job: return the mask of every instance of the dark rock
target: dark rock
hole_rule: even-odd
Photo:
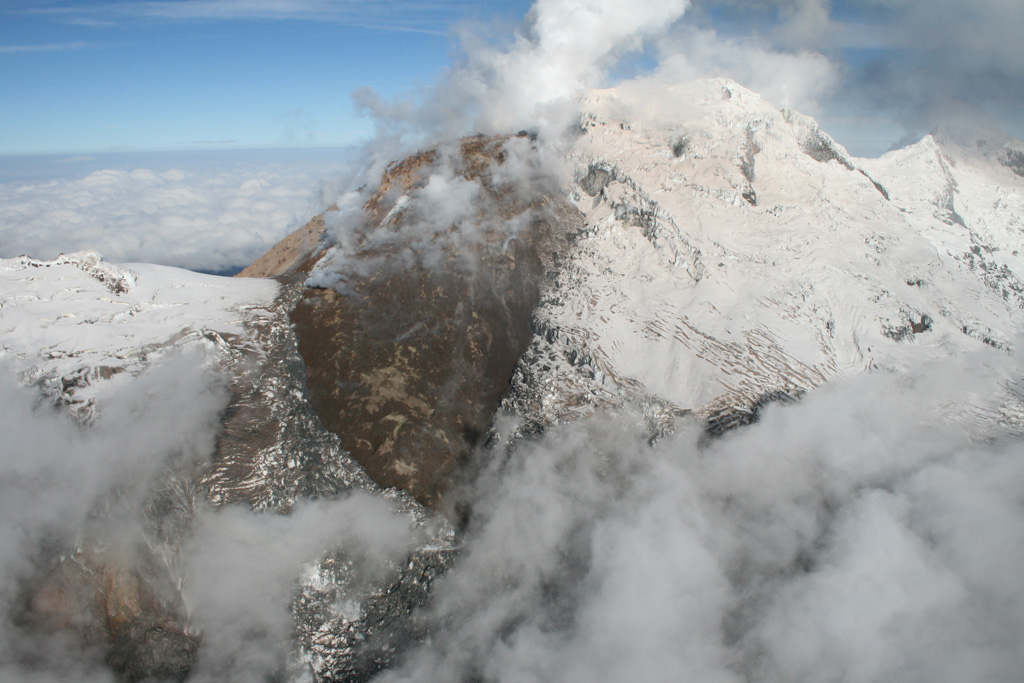
[[[933,319],[928,314],[904,311],[906,316],[904,320],[901,324],[894,326],[883,325],[882,333],[894,341],[898,342],[913,339],[916,334],[920,334],[928,331],[932,329]]]
[[[857,169],[861,174],[870,181],[875,188],[887,201],[891,201],[890,195],[886,188],[882,185],[876,181],[866,172],[862,169]]]
[[[819,130],[815,129],[812,134],[802,141],[802,148],[805,154],[819,162],[824,163],[835,160],[850,170],[854,170],[854,167],[847,157],[830,138]]]
[[[914,334],[919,334],[931,330],[933,321],[931,317],[925,314],[922,314],[918,322],[911,322],[911,329]]]
[[[1000,163],[1008,168],[1019,176],[1024,177],[1024,152],[1016,150],[1007,149],[1003,157],[1000,159]]]
[[[594,197],[602,193],[605,188],[613,178],[611,171],[596,165],[591,165],[588,169],[588,173],[579,182],[581,188],[590,196]]]
[[[307,288],[292,313],[300,351],[306,364],[310,394],[323,423],[380,486],[408,489],[420,502],[439,509],[461,461],[489,427],[494,412],[531,337],[530,319],[539,299],[539,288],[560,222],[559,214],[576,210],[549,189],[543,177],[519,179],[517,188],[495,180],[495,171],[505,160],[507,138],[475,138],[464,140],[453,158],[444,158],[457,176],[480,184],[477,234],[467,251],[445,244],[445,226],[439,226],[430,263],[408,262],[407,243],[379,239],[385,230],[400,235],[403,227],[419,219],[416,191],[424,186],[441,161],[438,150],[425,151],[387,169],[380,187],[364,206],[363,245],[337,270],[345,285],[341,292],[328,288]],[[590,188],[598,193],[611,174],[595,168]]]
[[[732,430],[758,422],[762,410],[770,404],[779,403],[786,405],[796,402],[803,392],[792,392],[784,390],[776,390],[761,395],[756,401],[749,405],[733,405],[727,408],[715,412],[706,419],[704,433],[705,440],[719,437]]]
[[[684,137],[674,141],[671,147],[674,158],[679,158],[683,156],[689,148],[690,142],[689,137]]]

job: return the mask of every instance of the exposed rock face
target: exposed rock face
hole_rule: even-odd
[[[262,256],[238,273],[235,277],[275,277],[298,271],[307,271],[311,266],[310,260],[317,253],[326,228],[323,213],[312,219],[306,224],[283,239]]]
[[[302,291],[301,284],[285,284],[270,310],[271,317],[253,320],[249,328],[252,346],[226,355],[225,362],[231,373],[231,400],[223,416],[215,456],[199,477],[206,498],[215,504],[245,503],[256,509],[270,509],[286,513],[298,499],[330,496],[355,488],[374,488],[373,483],[340,447],[337,438],[324,428],[308,400],[305,367],[298,353],[295,332],[290,328],[288,315]]]
[[[149,680],[184,681],[194,664],[200,641],[198,634],[188,631],[176,591],[153,587],[153,578],[160,579],[164,574],[147,563],[114,558],[111,554],[77,553],[46,576],[32,594],[28,611],[36,624],[49,630],[78,629],[86,638],[99,640],[106,648],[108,664],[130,683]]]
[[[443,507],[443,496],[455,477],[459,462],[490,427],[492,416],[531,337],[530,319],[540,297],[540,284],[566,223],[577,212],[563,197],[538,189],[542,179],[535,168],[513,177],[502,177],[509,154],[528,164],[533,153],[528,138],[469,138],[452,150],[429,150],[392,166],[364,207],[365,224],[357,227],[357,246],[348,252],[323,251],[312,259],[311,268],[334,274],[336,287],[306,288],[292,313],[312,400],[325,425],[380,486],[404,488],[428,506]],[[469,194],[459,216],[436,216],[423,207],[439,177]]]
[[[403,562],[389,563],[378,575],[355,584],[354,578],[361,570],[344,548],[327,552],[298,582],[292,605],[298,650],[288,664],[295,671],[309,671],[317,681],[362,681],[389,664],[407,640],[418,636],[405,623],[410,612],[425,601],[434,579],[451,565],[455,542],[454,530],[444,519],[425,510],[403,490],[382,490],[342,447],[338,436],[326,429],[310,401],[305,364],[298,351],[299,341],[287,315],[306,291],[300,281],[282,285],[281,294],[270,309],[271,318],[254,320],[249,327],[253,348],[226,360],[230,370],[232,399],[223,417],[223,427],[212,462],[199,474],[198,481],[207,500],[216,505],[237,503],[287,514],[297,502],[363,493],[382,497],[418,531],[420,539]]]

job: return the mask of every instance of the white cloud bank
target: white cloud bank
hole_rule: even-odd
[[[292,162],[199,167],[192,169],[101,169],[76,178],[0,183],[0,259],[23,255],[49,260],[61,253],[90,249],[100,251],[110,262],[148,262],[213,272],[235,270],[248,265],[276,242],[326,208],[322,193],[323,183],[341,172],[341,163],[305,163]]]
[[[26,605],[41,582],[76,548],[99,557],[130,558],[147,569],[156,591],[172,584],[183,592],[184,610],[191,633],[202,633],[203,644],[189,681],[268,681],[285,664],[293,646],[291,604],[297,579],[305,563],[318,561],[327,550],[342,550],[372,577],[405,555],[414,536],[408,516],[396,514],[387,500],[359,492],[299,503],[290,514],[257,513],[244,506],[212,507],[180,483],[211,457],[227,393],[209,358],[200,353],[171,354],[138,377],[127,380],[106,396],[97,417],[86,428],[72,420],[67,412],[40,401],[37,392],[17,386],[10,367],[0,365],[0,429],[5,441],[0,453],[0,680],[10,683],[104,682],[121,680],[104,662],[103,633],[89,631],[84,644],[81,632],[35,627]],[[166,512],[155,519],[146,515],[150,506],[159,507],[173,489],[190,513]],[[87,605],[98,597],[84,592],[76,598]],[[159,596],[174,605],[173,589]],[[173,539],[178,531],[185,537],[180,546]]]
[[[1024,448],[1019,438],[991,433],[986,441],[970,436],[978,425],[963,407],[1004,395],[999,383],[1020,373],[992,353],[952,367],[934,366],[904,375],[868,376],[814,392],[795,406],[767,408],[761,422],[703,446],[696,427],[650,446],[631,426],[602,419],[564,427],[517,448],[510,461],[481,479],[474,491],[475,514],[464,556],[437,589],[432,637],[381,681],[460,680],[641,681],[1011,681],[1024,672],[1024,573]]]

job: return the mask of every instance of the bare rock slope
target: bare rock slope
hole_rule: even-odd
[[[426,151],[394,164],[367,200],[343,246],[326,243],[321,251],[283,243],[270,254],[290,254],[277,261],[306,264],[293,271],[315,276],[310,282],[326,278],[329,286],[307,286],[292,312],[312,399],[325,425],[339,436],[342,445],[379,485],[403,487],[428,506],[443,507],[443,497],[454,481],[459,465],[490,427],[492,417],[531,336],[530,322],[539,300],[541,283],[567,227],[578,212],[558,193],[537,189],[543,180],[541,169],[528,167],[517,176],[503,176],[510,153],[527,166],[533,161],[529,136],[466,139],[454,146]],[[441,182],[455,195],[439,199],[466,204],[438,212],[433,195]]]
[[[498,400],[528,433],[604,410],[639,410],[656,436],[689,414],[707,420],[712,433],[752,419],[766,402],[791,399],[837,377],[905,368],[908,363],[966,353],[984,344],[1008,351],[1024,325],[1021,240],[1024,185],[1012,162],[1023,145],[1011,139],[963,144],[934,136],[875,160],[853,158],[808,116],[776,108],[731,80],[717,79],[659,89],[594,91],[582,100],[579,127],[557,164],[548,164],[530,137],[472,138],[395,162],[355,208],[337,215],[317,246],[304,236],[320,230],[308,226],[271,252],[277,263],[306,264],[290,273],[308,283],[292,314],[315,406],[328,427],[380,485],[402,487],[436,507],[457,476],[458,465],[489,426]]]

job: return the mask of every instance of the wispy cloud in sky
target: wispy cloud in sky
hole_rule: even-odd
[[[0,45],[0,54],[11,54],[41,52],[48,52],[83,49],[90,46],[87,42],[80,41],[65,43],[53,43],[30,45]]]
[[[136,19],[183,21],[324,21],[380,30],[409,31],[444,34],[455,16],[470,13],[480,5],[466,2],[418,2],[407,0],[194,0],[175,1],[158,0],[150,2],[113,3],[85,6],[61,6],[27,10],[57,16],[67,21],[105,22]]]
[[[833,109],[849,112],[886,112],[911,133],[918,136],[952,120],[992,118],[1019,129],[1019,113],[1024,106],[1024,52],[1019,47],[1019,35],[1024,23],[1024,4],[1006,0],[982,0],[967,4],[954,0],[871,0],[864,2],[838,0],[695,0],[693,9],[731,41],[753,41],[796,55],[815,54],[828,59],[835,67],[836,78],[830,97]]]

